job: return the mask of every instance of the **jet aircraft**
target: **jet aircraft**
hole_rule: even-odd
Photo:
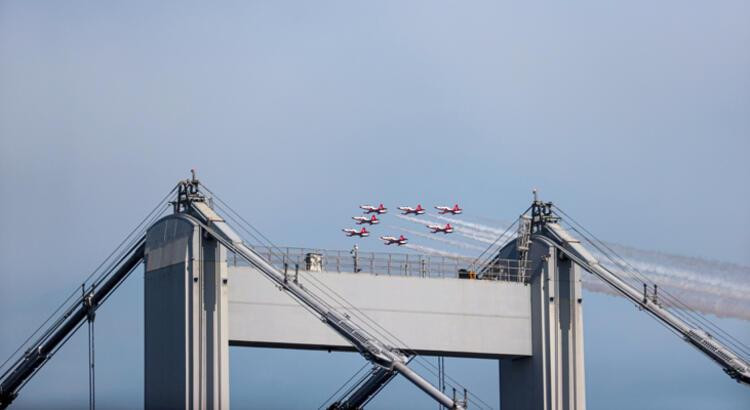
[[[361,237],[365,237],[369,236],[369,230],[368,232],[364,226],[359,232],[355,229],[342,229],[343,233],[344,231],[348,237],[357,236]]]
[[[360,205],[360,208],[364,210],[366,215],[367,214],[374,213],[383,214],[387,212],[387,207],[386,209],[382,203],[377,206],[377,207],[370,205]]]
[[[404,245],[407,243],[408,239],[402,235],[401,234],[398,238],[391,236],[381,236],[380,239],[386,242],[383,244],[388,245],[395,244],[399,246]]]
[[[462,210],[457,203],[452,208],[447,206],[435,206],[435,209],[439,210],[440,215],[441,214],[445,214],[450,213],[454,215],[462,213]]]
[[[449,223],[443,227],[439,225],[427,225],[428,228],[432,230],[432,233],[436,233],[441,232],[445,234],[451,233],[455,230],[454,229]]]
[[[401,206],[397,208],[402,211],[403,211],[402,214],[405,215],[411,214],[420,215],[425,213],[424,207],[423,209],[420,204],[419,204],[414,208],[407,206]]]
[[[378,220],[376,215],[373,215],[369,218],[365,216],[360,216],[352,217],[352,219],[356,221],[356,223],[360,225],[365,223],[370,225],[377,224],[381,221]]]

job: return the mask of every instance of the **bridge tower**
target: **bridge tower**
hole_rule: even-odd
[[[583,326],[581,268],[557,249],[537,239],[532,241],[523,248],[530,265],[530,274],[529,278],[531,310],[531,356],[500,360],[501,409],[566,410],[586,410],[583,338]],[[547,205],[535,200],[529,234],[538,233],[541,225],[554,219]],[[520,253],[511,249],[518,246],[509,246],[506,251]]]
[[[228,336],[228,309],[226,249],[213,238],[205,234],[197,220],[185,213],[182,201],[189,200],[191,185],[181,186],[180,198],[174,203],[175,213],[160,220],[149,229],[146,237],[145,260],[145,386],[144,390],[145,408],[222,409],[229,409]]]

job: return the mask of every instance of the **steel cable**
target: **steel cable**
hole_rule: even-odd
[[[750,348],[707,318],[699,313],[693,311],[690,307],[668,291],[665,288],[662,292],[667,301],[673,302],[673,306],[692,319],[686,319],[684,315],[680,315],[682,319],[696,327],[701,328],[698,324],[702,324],[719,332],[718,338],[725,343],[733,346],[745,354],[739,356],[746,356],[750,355]],[[640,277],[643,282],[649,284],[656,284],[655,282],[644,275],[624,258],[600,240],[558,206],[554,206],[559,212],[571,222],[576,225],[593,238],[592,240],[576,229],[576,232],[595,247],[594,240],[606,249],[622,262],[619,263],[606,252],[599,250],[606,257],[616,265],[624,264],[627,268]]]
[[[26,347],[29,343],[49,321],[57,315],[63,307],[68,306],[64,314],[60,315],[56,321],[50,326],[45,331],[42,335],[37,338],[33,345],[37,345],[47,338],[51,332],[58,327],[81,301],[80,297],[71,303],[69,303],[78,293],[79,288],[77,286],[74,291],[66,298],[40,326],[36,328],[6,360],[0,366],[2,370],[20,351]],[[113,257],[122,247],[133,235],[137,231],[143,231],[144,222],[148,221],[157,210],[164,205],[167,200],[176,191],[177,185],[170,190],[146,216],[131,231],[115,248],[83,281],[84,284],[90,280],[107,262],[112,260]],[[4,371],[0,379],[4,378],[10,370],[18,364],[24,357],[19,357],[9,368]],[[101,272],[108,272],[106,270]]]
[[[229,213],[233,213],[237,218],[230,218],[240,225],[243,223],[258,234],[264,240],[261,240],[247,229],[242,229],[255,239],[261,243],[265,242],[269,248],[274,249],[279,252],[276,257],[283,258],[284,252],[272,242],[223,200],[206,186],[201,184],[212,197],[212,199],[216,199],[220,208],[224,208]],[[366,318],[366,320],[356,314],[348,316],[355,316],[362,320],[368,321],[384,331],[401,344],[408,347],[404,342],[397,338],[358,309],[344,298],[329,287],[313,276],[309,276],[319,284],[327,289],[343,302],[342,305],[346,305]],[[365,326],[386,339],[391,339],[384,335],[372,326]],[[492,407],[488,405],[477,396],[469,392],[476,400],[482,403],[489,408]],[[409,349],[419,362],[425,360],[420,357],[411,349]],[[449,376],[447,378],[461,388],[465,388]],[[427,362],[428,366],[424,366],[429,372],[435,373],[427,367],[431,364]],[[332,310],[336,311],[336,309],[326,303],[324,305],[330,306]],[[332,296],[326,292],[330,298]],[[242,223],[236,221],[239,219]],[[319,290],[321,288],[314,286]],[[312,297],[314,295],[308,292]]]

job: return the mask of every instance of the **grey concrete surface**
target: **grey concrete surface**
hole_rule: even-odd
[[[423,354],[439,354],[447,356],[496,357],[527,356],[531,354],[530,300],[529,287],[522,284],[506,282],[376,275],[368,274],[313,272],[300,271],[300,283],[325,298],[335,306],[343,305],[330,297],[323,296],[322,283],[354,305],[363,313],[405,343],[396,347],[411,349]],[[351,350],[349,344],[296,302],[253,269],[248,267],[229,267],[229,338],[232,345],[287,347],[328,350]]]

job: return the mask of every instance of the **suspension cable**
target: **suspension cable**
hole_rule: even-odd
[[[333,300],[338,299],[343,308],[347,307],[357,313],[352,313],[348,316],[353,316],[365,322],[360,324],[392,343],[394,340],[406,348],[403,352],[415,357],[417,359],[417,363],[421,365],[434,375],[434,365],[420,357],[413,349],[409,348],[407,344],[385,329],[355,306],[321,281],[312,275],[305,276],[312,280],[310,284]],[[244,218],[216,194],[203,184],[200,184],[217,202],[218,207],[230,213],[235,215],[237,219],[227,215],[231,219],[240,225],[244,224],[251,229],[256,232],[258,236],[254,235],[247,229],[242,229],[259,242],[268,244],[270,254],[274,250],[279,253],[275,256],[283,260],[284,256],[284,252]],[[467,393],[476,400],[484,405],[479,408],[492,408],[483,401],[477,396],[470,392]],[[459,387],[464,388],[460,383],[448,376],[448,379]],[[327,303],[323,304],[330,306],[332,310],[337,311]],[[323,291],[321,288],[326,288],[328,292]],[[310,294],[318,299],[317,295]],[[316,281],[316,286],[312,283]],[[379,327],[383,332],[379,331]]]
[[[719,333],[718,339],[729,345],[733,346],[743,353],[741,356],[748,356],[748,350],[747,346],[704,316],[692,311],[690,307],[668,291],[665,288],[662,292],[662,299],[666,301],[668,305],[677,309],[674,313],[683,320],[695,327],[699,328],[703,325]],[[585,235],[584,235],[574,227],[570,227],[614,264],[624,270],[624,273],[628,274],[628,269],[623,269],[625,264],[631,272],[630,275],[638,275],[639,281],[648,284],[655,285],[656,283],[644,275],[630,263],[614,251],[603,242],[595,238],[600,244],[618,257],[620,261],[616,260]]]
[[[328,397],[318,408],[318,410],[322,409],[342,390],[353,380],[365,369],[371,364],[366,363],[361,367],[337,390]],[[355,386],[359,384],[358,382]]]
[[[728,344],[737,348],[747,356],[750,348],[707,318],[701,314],[692,310],[688,305],[672,294],[668,290],[664,289],[662,295],[668,302],[672,302],[673,306],[683,313],[682,318],[700,329],[698,324],[702,324],[717,331],[719,339]],[[644,283],[651,284],[656,284],[655,282],[644,275],[624,258],[599,239],[569,215],[562,210],[558,205],[554,207],[558,211],[570,221],[594,239],[592,240],[574,227],[573,228],[578,234],[594,246],[606,257],[616,265],[624,264],[634,274],[639,276]],[[620,262],[617,261],[607,253],[594,244],[594,240],[616,257]],[[687,320],[684,315],[688,316]]]
[[[412,349],[407,344],[385,329],[355,306],[313,275],[307,275],[306,277],[311,280],[309,284],[333,300],[338,300],[342,307],[348,307],[357,313],[350,312],[348,316],[357,318],[363,321],[359,324],[365,327],[376,334],[394,344],[394,340],[399,344],[405,347],[405,349],[398,349],[409,355],[416,357],[418,364],[425,368],[434,375],[436,373],[431,369],[435,367],[431,363],[427,362]],[[492,408],[488,405],[477,396],[470,392],[467,393],[489,408]],[[459,387],[466,388],[454,379],[448,378]],[[280,249],[271,243],[270,246],[283,254]],[[323,303],[333,310],[339,311],[327,303]],[[310,294],[318,300],[322,301],[316,294]],[[483,405],[479,408],[485,408]],[[235,219],[228,215],[233,220]]]
[[[28,346],[33,339],[32,346],[39,346],[57,329],[61,326],[64,322],[84,300],[85,295],[74,297],[79,292],[77,287],[69,295],[40,326],[36,328],[0,366],[0,370],[5,368],[0,379],[4,379],[10,372],[24,360],[25,355],[18,354]],[[151,212],[146,215],[102,262],[84,279],[82,286],[85,290],[86,285],[96,274],[100,273],[94,282],[91,282],[89,289],[93,291],[97,284],[101,283],[127,256],[139,238],[141,238],[154,219],[165,211],[157,213],[176,190],[176,185],[161,199]],[[20,390],[41,368],[81,326],[77,326],[62,342],[55,350],[48,355],[42,363],[18,388]],[[51,319],[58,317],[50,324]],[[94,386],[92,378],[90,385]],[[63,314],[59,313],[64,309]],[[45,330],[40,334],[41,329]],[[7,366],[12,360],[12,364]]]
[[[484,255],[490,251],[496,244],[499,241],[506,236],[511,229],[518,223],[518,219],[516,219],[515,222],[508,226],[504,232],[499,236],[481,253],[476,258],[471,264],[476,265]],[[521,215],[525,214],[530,208],[529,206]],[[492,258],[491,254],[488,259]]]
[[[743,353],[741,356],[745,356],[749,353],[747,347],[740,341],[735,338],[703,316],[694,311],[687,305],[662,287],[662,299],[666,301],[667,305],[678,309],[672,312],[686,322],[697,328],[701,328],[701,325],[714,329],[719,332],[718,339],[729,345],[733,346]],[[592,246],[603,256],[616,266],[622,269],[621,272],[631,277],[637,281],[646,284],[655,285],[656,283],[644,275],[621,256],[614,254],[621,260],[615,260],[614,257],[602,249],[597,243],[593,241],[574,227],[570,226],[571,229]],[[608,249],[611,249],[604,243],[597,239],[600,244]],[[617,276],[614,272],[610,271],[613,275]],[[624,269],[627,265],[628,269]]]

